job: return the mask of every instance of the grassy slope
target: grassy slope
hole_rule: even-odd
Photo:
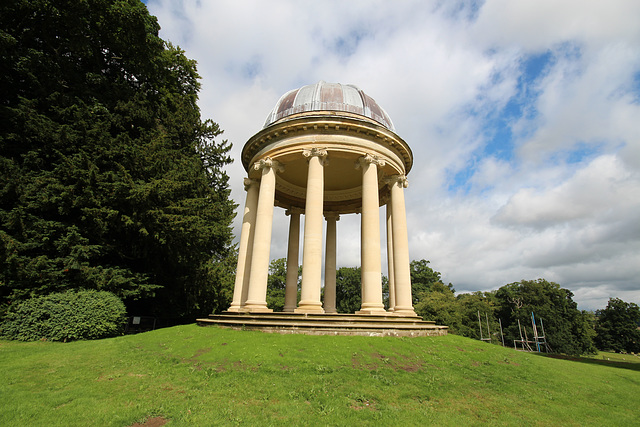
[[[633,425],[639,422],[640,371],[543,357],[455,336],[431,338],[384,338],[281,335],[189,325],[101,341],[66,343],[21,343],[0,341],[0,425],[109,425],[126,426],[151,416],[164,416],[174,425],[257,424],[364,425],[436,424],[440,425],[493,424]]]

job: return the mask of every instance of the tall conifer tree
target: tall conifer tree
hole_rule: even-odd
[[[196,103],[199,85],[195,62],[158,36],[159,25],[139,0],[13,0],[0,4],[0,242],[0,303],[5,309],[12,301],[72,288],[89,288],[112,291],[123,299],[133,314],[151,314],[186,319],[227,305],[233,269],[230,225],[235,212],[224,167],[231,162],[229,142],[215,140],[223,132],[211,120],[202,120]]]

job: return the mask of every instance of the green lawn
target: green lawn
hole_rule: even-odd
[[[608,352],[598,352],[598,354],[590,357],[590,358],[599,360],[603,360],[614,362],[620,362],[640,364],[640,355],[627,354],[623,354]],[[635,368],[640,369],[640,365]]]
[[[621,360],[612,366],[529,354],[452,335],[432,338],[337,337],[271,334],[187,325],[142,334],[98,341],[66,343],[0,341],[0,426],[53,425],[105,425],[126,426],[157,416],[169,421],[167,425],[426,425],[498,424],[503,425],[638,425],[640,421],[640,371],[619,367]]]
[[[599,352],[595,355],[589,355],[578,357],[562,355],[556,355],[550,354],[548,357],[574,361],[579,362],[626,369],[640,371],[640,356],[632,354],[622,354],[610,352]]]

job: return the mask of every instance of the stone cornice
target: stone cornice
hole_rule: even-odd
[[[410,148],[406,142],[392,131],[378,124],[354,117],[340,116],[333,114],[316,114],[312,115],[306,115],[276,123],[260,131],[248,140],[244,146],[241,155],[243,166],[248,170],[251,159],[260,151],[266,147],[290,136],[315,135],[345,135],[365,139],[381,145],[396,152],[404,162],[405,173],[409,172],[413,163],[413,155]]]

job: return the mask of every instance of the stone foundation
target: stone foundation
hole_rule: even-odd
[[[435,322],[424,321],[418,316],[401,316],[390,314],[369,315],[361,314],[328,314],[306,313],[247,313],[225,312],[218,315],[211,315],[207,318],[197,319],[197,324],[201,326],[210,326],[215,325],[234,329],[251,330],[259,330],[265,332],[287,334],[373,336],[417,337],[430,336],[440,336],[448,334],[448,326],[435,325]]]

